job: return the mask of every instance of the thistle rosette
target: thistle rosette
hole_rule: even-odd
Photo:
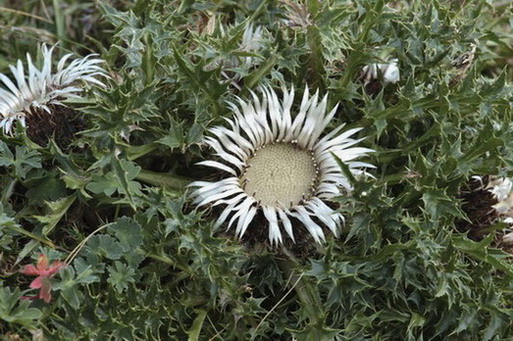
[[[77,98],[84,87],[77,84],[81,81],[84,85],[93,84],[101,86],[106,86],[96,77],[107,77],[106,71],[100,66],[104,61],[98,58],[96,54],[91,54],[83,58],[74,59],[66,66],[67,62],[73,54],[67,54],[60,59],[55,72],[52,72],[52,55],[55,45],[49,49],[43,44],[41,48],[43,67],[39,69],[33,64],[31,56],[27,54],[27,75],[22,61],[18,60],[16,66],[10,65],[10,69],[14,78],[14,82],[4,74],[0,74],[0,81],[4,84],[4,88],[0,87],[0,126],[6,134],[12,134],[12,129],[14,122],[18,121],[26,127],[26,117],[37,110],[52,114],[51,105],[64,105],[62,101],[69,98]]]
[[[327,114],[327,95],[319,101],[319,92],[310,97],[308,87],[304,93],[298,113],[293,116],[291,112],[294,100],[294,90],[283,89],[283,100],[279,100],[277,94],[270,88],[261,88],[262,98],[252,92],[252,101],[247,102],[239,98],[238,105],[229,103],[235,115],[233,119],[226,119],[230,128],[220,126],[210,129],[212,135],[205,138],[206,144],[212,148],[219,160],[201,161],[200,165],[216,168],[230,175],[216,182],[197,181],[192,183],[194,202],[198,207],[224,205],[223,210],[216,223],[217,228],[229,218],[228,229],[236,223],[236,235],[242,237],[260,211],[268,223],[268,236],[272,246],[283,243],[282,227],[293,242],[298,223],[302,224],[318,244],[326,240],[322,227],[326,227],[338,238],[344,219],[343,215],[327,204],[343,191],[350,192],[354,189],[337,162],[337,157],[354,176],[369,176],[365,168],[376,168],[372,165],[358,160],[375,150],[356,146],[362,139],[350,138],[363,128],[355,128],[342,132],[343,124],[323,136],[323,132],[336,114],[338,105]]]

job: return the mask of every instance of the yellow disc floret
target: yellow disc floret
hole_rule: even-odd
[[[263,205],[270,205],[274,206],[280,204],[286,207],[290,207],[299,204],[302,200],[310,198],[313,193],[317,177],[317,166],[313,158],[312,152],[299,148],[295,143],[275,143],[266,145],[258,150],[247,162],[248,166],[241,178],[242,184],[245,191],[248,195],[252,196]]]

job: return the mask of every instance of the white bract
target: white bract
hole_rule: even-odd
[[[363,77],[366,83],[370,82],[370,81],[375,79],[379,79],[379,73],[382,73],[384,83],[387,84],[391,83],[392,84],[397,83],[400,79],[400,73],[399,69],[397,65],[398,59],[393,59],[388,63],[376,63],[369,65],[365,66],[362,71],[363,73]]]
[[[370,163],[356,161],[374,150],[354,146],[362,140],[350,138],[363,128],[354,128],[341,133],[343,124],[323,136],[324,131],[336,113],[337,107],[326,113],[327,95],[319,101],[318,91],[312,96],[305,90],[299,110],[295,116],[291,113],[295,91],[284,89],[282,101],[271,88],[262,88],[262,97],[252,93],[252,101],[247,102],[239,98],[238,105],[230,103],[235,117],[226,120],[230,128],[218,126],[210,129],[212,136],[206,137],[205,142],[212,148],[219,159],[204,161],[198,164],[219,169],[230,176],[215,182],[196,181],[192,183],[194,203],[199,207],[207,205],[224,205],[223,209],[216,223],[217,228],[229,218],[228,228],[235,225],[237,236],[242,237],[259,212],[264,215],[268,228],[268,234],[271,244],[279,244],[283,242],[282,228],[294,242],[295,223],[299,220],[318,244],[326,240],[322,227],[327,227],[336,237],[345,218],[326,203],[340,194],[341,188],[348,193],[353,188],[341,169],[334,155],[356,176],[367,175],[365,168],[375,168]]]
[[[490,177],[486,188],[494,197],[498,203],[492,206],[495,210],[498,215],[502,217],[502,222],[509,223],[513,221],[513,197],[512,186],[513,184],[509,178],[495,177]]]
[[[505,201],[511,194],[511,190],[513,184],[510,179],[506,178],[501,178],[491,177],[487,186],[488,190],[492,193],[499,203]]]
[[[63,105],[61,101],[73,97],[79,97],[78,93],[84,89],[76,83],[79,81],[104,86],[96,77],[101,76],[107,77],[105,70],[98,65],[104,61],[95,57],[95,53],[85,57],[73,60],[69,65],[65,66],[72,54],[67,54],[59,60],[56,71],[52,73],[52,53],[55,47],[48,48],[43,44],[41,48],[43,65],[40,70],[33,64],[31,56],[27,54],[27,74],[21,60],[18,60],[16,66],[10,65],[10,69],[14,78],[15,83],[5,75],[0,73],[0,80],[5,86],[0,88],[0,126],[6,134],[11,134],[14,122],[18,121],[25,127],[26,116],[31,114],[36,109],[43,110],[51,115],[50,105]]]
[[[503,230],[503,235],[500,241],[504,244],[513,244],[513,231],[511,230],[511,225],[513,225],[513,194],[512,190],[513,184],[509,178],[503,177],[490,176],[488,182],[484,188],[492,194],[497,203],[491,206],[496,215],[499,217],[501,222],[510,225],[510,227]],[[476,175],[474,178],[482,182],[482,178]]]

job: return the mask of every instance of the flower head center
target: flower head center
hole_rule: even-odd
[[[263,205],[275,206],[280,204],[287,208],[299,204],[302,200],[310,198],[314,194],[318,171],[316,162],[311,151],[305,150],[293,143],[275,143],[262,146],[247,162],[248,166],[241,177],[242,185],[247,194],[252,196]]]

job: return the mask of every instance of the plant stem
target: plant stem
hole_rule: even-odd
[[[318,291],[311,281],[303,276],[303,272],[299,273],[293,269],[297,267],[297,262],[292,254],[284,247],[282,247],[282,251],[286,254],[287,258],[278,260],[278,265],[283,272],[285,278],[290,278],[289,283],[295,283],[295,290],[298,297],[302,304],[311,323],[316,324],[324,319],[324,313],[322,307],[321,299]]]
[[[146,170],[141,170],[136,177],[136,179],[147,183],[152,185],[168,187],[168,188],[176,190],[181,190],[185,188],[189,184],[192,182],[192,179],[166,173],[162,173],[154,172]]]

